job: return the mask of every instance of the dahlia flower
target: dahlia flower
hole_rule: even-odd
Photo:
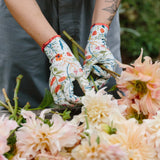
[[[16,121],[11,120],[10,121],[8,117],[5,117],[5,115],[2,115],[2,117],[0,117],[0,154],[2,158],[2,155],[10,150],[10,148],[7,144],[7,140],[10,134],[10,131],[16,129],[18,126],[16,122]]]
[[[153,143],[154,146],[156,150],[158,159],[160,159],[160,151],[159,153],[160,149],[160,111],[158,111],[156,116],[153,116],[153,119],[148,119],[144,120],[143,126],[144,125],[145,125],[147,133],[149,143]]]
[[[117,100],[112,98],[114,97],[113,96],[108,94],[103,90],[105,89],[100,89],[96,94],[94,90],[92,90],[86,93],[86,95],[82,98],[83,108],[82,106],[82,111],[81,115],[85,116],[85,109],[87,110],[87,114],[89,123],[93,124],[94,126],[98,126],[103,123],[107,123],[108,121],[108,116],[109,116],[111,111],[116,108],[116,109],[120,111],[118,112],[122,112],[127,108],[123,106],[122,107],[118,106]]]
[[[62,153],[61,152],[59,153],[58,154],[54,156],[52,155],[40,154],[34,159],[37,160],[70,160],[71,159],[71,155],[68,153],[64,153],[66,152]]]
[[[146,135],[145,127],[142,125],[138,124],[136,120],[134,119],[130,119],[122,122],[121,127],[118,128],[116,134],[109,135],[107,134],[103,134],[103,138],[108,141],[109,144],[112,145],[120,144],[122,149],[126,150],[128,154],[128,159],[139,160],[145,160],[143,159],[150,160],[155,160],[156,154],[156,152],[152,143],[148,143]]]
[[[80,139],[80,133],[79,128],[68,121],[64,121],[59,115],[55,114],[52,117],[49,124],[44,123],[43,121],[44,115],[45,113],[51,111],[49,110],[45,110],[41,112],[40,118],[36,118],[36,116],[33,112],[29,111],[22,110],[22,114],[25,119],[26,117],[26,123],[22,124],[22,127],[18,129],[16,133],[17,139],[16,145],[17,149],[17,154],[19,154],[21,159],[22,158],[27,158],[27,160],[29,160],[36,157],[40,154],[50,155],[54,156],[58,154],[63,148],[68,147],[73,147]]]
[[[122,98],[119,102],[124,104],[124,103],[131,107],[132,107],[140,113],[141,112],[145,115],[155,115],[157,111],[160,107],[160,62],[158,62],[152,63],[152,62],[151,58],[147,56],[145,57],[144,58],[144,62],[142,62],[142,57],[143,49],[139,57],[131,66],[127,65],[121,64],[118,62],[121,67],[125,69],[121,74],[120,78],[117,79],[117,86],[120,90],[124,92],[125,96],[120,97]]]
[[[110,114],[108,118],[108,125],[112,126],[114,128],[118,129],[124,126],[122,125],[126,120],[126,118],[118,111],[120,110],[117,110],[116,108],[114,109],[110,112]]]
[[[22,158],[21,159],[20,154],[16,154],[12,159],[13,160],[27,160],[27,158]],[[28,158],[28,160],[29,160],[29,159]]]
[[[96,138],[93,136],[92,135],[90,145],[87,139],[82,140],[81,144],[77,146],[77,147],[73,149],[71,154],[74,159],[75,160],[127,160],[127,154],[121,149],[120,149],[118,145],[113,145],[109,146],[106,142],[100,139],[100,143],[99,145],[96,141]]]
[[[2,155],[0,155],[0,160],[8,160]]]

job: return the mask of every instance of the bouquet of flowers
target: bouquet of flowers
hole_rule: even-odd
[[[119,77],[116,77],[117,87],[119,90],[120,99],[116,99],[111,95],[105,92],[104,88],[95,93],[94,89],[86,93],[82,100],[83,105],[80,114],[76,115],[71,119],[69,115],[70,111],[66,110],[62,113],[55,112],[51,109],[44,109],[50,103],[51,95],[47,92],[47,103],[42,103],[38,109],[42,109],[41,113],[37,115],[33,112],[28,102],[22,109],[18,107],[17,95],[22,75],[18,76],[14,96],[14,106],[12,106],[4,89],[3,91],[6,103],[0,101],[0,105],[5,107],[11,114],[8,116],[3,114],[0,118],[0,160],[82,160],[156,160],[160,159],[160,77],[160,62],[157,61],[153,63],[151,57],[144,57],[144,61],[142,61],[142,52],[138,59],[133,64],[129,65],[122,64],[118,62],[120,66],[124,69]],[[50,118],[46,116],[48,113],[52,114]]]

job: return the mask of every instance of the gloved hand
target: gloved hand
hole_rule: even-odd
[[[109,27],[105,24],[98,24],[100,23],[93,25],[91,28],[87,46],[86,45],[85,54],[85,58],[83,70],[86,78],[90,75],[91,71],[99,77],[100,79],[94,82],[99,86],[97,87],[101,87],[107,83],[107,79],[111,78],[110,77],[110,74],[109,74],[98,66],[98,64],[103,64],[103,66],[110,70],[114,71],[115,67],[115,59],[113,56],[106,43],[107,39],[106,37],[108,32]]]
[[[50,41],[46,42],[42,48],[44,48],[44,52],[45,52],[51,64],[50,69],[50,73],[49,84],[51,93],[53,97],[55,103],[61,105],[74,106],[74,104],[82,103],[81,102],[81,98],[75,95],[74,94],[73,87],[74,87],[72,82],[76,79],[84,92],[88,89],[90,90],[90,88],[88,80],[83,77],[83,72],[82,68],[80,64],[74,56],[68,46],[58,34],[57,36],[53,37]]]

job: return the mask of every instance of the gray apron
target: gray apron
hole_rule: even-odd
[[[19,106],[24,106],[28,100],[33,108],[39,105],[44,95],[45,88],[50,88],[48,87],[49,71],[49,65],[48,60],[44,53],[42,53],[41,49],[36,43],[17,23],[11,15],[8,10],[4,2],[4,0],[0,0],[0,100],[5,101],[2,92],[1,93],[2,88],[5,88],[10,99],[12,99],[17,75],[21,74],[24,76],[21,82],[20,90],[18,95],[19,99]],[[70,42],[63,36],[62,31],[65,30],[84,48],[85,48],[87,41],[91,24],[92,15],[94,7],[95,1],[93,0],[37,0],[38,3],[42,11],[49,22],[57,32],[58,34],[62,35],[62,37],[70,46]],[[116,59],[121,60],[120,55],[120,35],[119,18],[117,13],[111,25],[108,35],[108,45],[110,49],[114,55]],[[113,78],[108,85],[113,85]],[[117,72],[121,72],[119,68],[117,68]]]

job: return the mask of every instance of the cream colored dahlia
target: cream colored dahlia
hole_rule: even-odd
[[[2,117],[0,117],[0,155],[2,155],[7,152],[11,149],[10,148],[7,144],[7,140],[10,134],[10,131],[16,129],[18,126],[16,122],[17,121],[9,120],[9,117],[5,117],[5,115],[2,115]],[[2,157],[4,156],[0,156]]]
[[[21,158],[20,154],[16,154],[12,159],[13,160],[29,160],[29,157],[28,159],[26,158]]]
[[[29,160],[33,158],[35,158],[40,154],[48,155],[52,155],[54,156],[58,154],[64,147],[72,147],[80,140],[79,129],[79,128],[68,121],[64,121],[59,115],[55,114],[52,117],[49,124],[44,123],[43,120],[45,112],[49,112],[45,110],[44,110],[40,116],[41,119],[35,117],[37,116],[33,113],[34,112],[22,110],[22,114],[25,119],[26,119],[26,123],[22,124],[22,127],[18,129],[16,133],[17,139],[16,146],[17,150],[17,154],[22,158],[27,158],[27,160]]]
[[[119,63],[121,67],[125,69],[126,70],[122,72],[120,77],[117,81],[117,86],[120,90],[124,92],[125,96],[121,97],[120,103],[124,103],[132,107],[138,111],[143,113],[145,115],[155,115],[157,111],[160,107],[160,62],[158,62],[152,63],[152,59],[149,57],[144,57],[144,62],[142,62],[142,55],[143,49],[139,57],[131,66],[122,64]]]
[[[113,109],[110,113],[108,117],[108,125],[113,127],[117,129],[121,128],[124,126],[121,124],[125,123],[126,119],[119,111],[119,109],[118,111],[115,107],[115,109]]]
[[[82,99],[83,106],[82,109],[82,115],[86,116],[85,115],[85,111],[86,109],[87,113],[89,123],[90,123],[96,126],[100,125],[102,123],[107,123],[108,121],[108,116],[109,116],[111,111],[116,108],[118,110],[121,112],[123,112],[124,109],[120,108],[117,103],[117,100],[112,98],[114,97],[113,96],[108,94],[103,90],[105,89],[100,89],[96,94],[94,90],[92,90],[86,93],[86,94]]]
[[[63,152],[59,152],[57,155],[53,156],[54,155],[39,154],[35,159],[36,160],[70,160],[71,159],[71,155],[68,153]]]
[[[82,140],[81,144],[77,146],[77,147],[73,149],[71,154],[74,159],[75,160],[127,160],[127,154],[117,145],[113,145],[109,146],[106,142],[100,139],[100,143],[98,144],[96,141],[95,137],[91,137],[90,145],[87,139]]]
[[[130,119],[125,121],[120,125],[122,126],[118,128],[116,134],[109,135],[107,134],[103,135],[106,140],[108,140],[108,143],[111,145],[120,144],[123,149],[127,151],[129,160],[156,160],[156,152],[152,143],[148,143],[148,137],[146,137],[146,135],[145,126],[143,125],[138,124],[136,120],[134,119]]]

